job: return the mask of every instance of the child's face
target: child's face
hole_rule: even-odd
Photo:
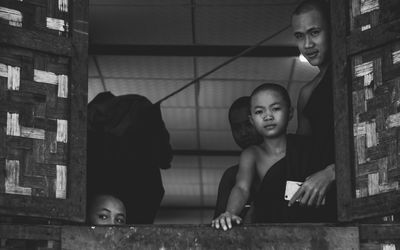
[[[297,15],[293,15],[292,20],[292,25],[297,45],[301,53],[308,60],[311,65],[316,66],[321,66],[328,63],[329,51],[329,33],[328,28],[323,16],[318,10],[313,9],[311,10]]]
[[[253,126],[250,122],[248,116],[248,107],[243,107],[230,111],[232,112],[230,116],[230,122],[232,134],[236,143],[243,149],[249,146],[257,143],[259,136]]]
[[[275,138],[286,134],[286,130],[288,123],[292,116],[292,110],[285,101],[280,93],[274,90],[264,90],[254,95],[251,99],[251,114],[250,119],[252,123],[260,135],[270,138]]]
[[[89,212],[89,222],[94,225],[124,225],[126,222],[126,211],[124,206],[122,202],[118,199],[112,196],[105,195],[99,197],[95,199],[90,211]]]

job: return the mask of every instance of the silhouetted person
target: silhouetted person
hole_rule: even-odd
[[[88,195],[100,193],[113,193],[123,200],[129,217],[127,223],[142,223],[149,224],[153,222],[160,205],[164,192],[160,170],[169,168],[172,157],[172,152],[169,142],[169,135],[162,120],[159,105],[154,105],[145,97],[138,95],[113,96],[110,92],[98,94],[89,104],[88,110]]]

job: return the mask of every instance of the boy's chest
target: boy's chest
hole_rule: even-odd
[[[262,180],[267,173],[271,168],[272,167],[285,157],[285,154],[280,154],[282,155],[265,155],[257,159],[256,164],[257,173],[260,180]]]

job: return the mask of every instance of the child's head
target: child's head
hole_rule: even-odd
[[[126,224],[126,210],[124,205],[122,201],[114,196],[106,194],[99,195],[95,195],[89,202],[88,206],[89,206],[87,218],[88,218],[88,222],[92,225],[122,225]]]
[[[265,83],[255,88],[251,95],[250,117],[249,117],[251,122],[256,129],[258,133],[265,137],[273,138],[285,135],[288,123],[293,115],[293,108],[291,107],[291,103],[289,95],[285,88],[280,85],[272,83]]]
[[[329,25],[330,19],[328,7],[324,0],[305,0],[300,3],[294,11],[292,15],[292,26],[297,45],[300,51],[312,66],[321,66],[326,65],[329,61],[330,48],[329,37],[330,29]]]
[[[248,146],[260,143],[261,139],[257,132],[249,120],[250,98],[249,96],[243,96],[234,101],[229,110],[229,120],[231,128],[232,134],[236,143],[243,149],[248,147]]]

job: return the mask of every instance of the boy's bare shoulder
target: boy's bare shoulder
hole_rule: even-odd
[[[240,156],[240,160],[239,169],[253,169],[254,167],[254,165],[257,161],[258,154],[257,151],[257,146],[251,146],[243,150]]]

